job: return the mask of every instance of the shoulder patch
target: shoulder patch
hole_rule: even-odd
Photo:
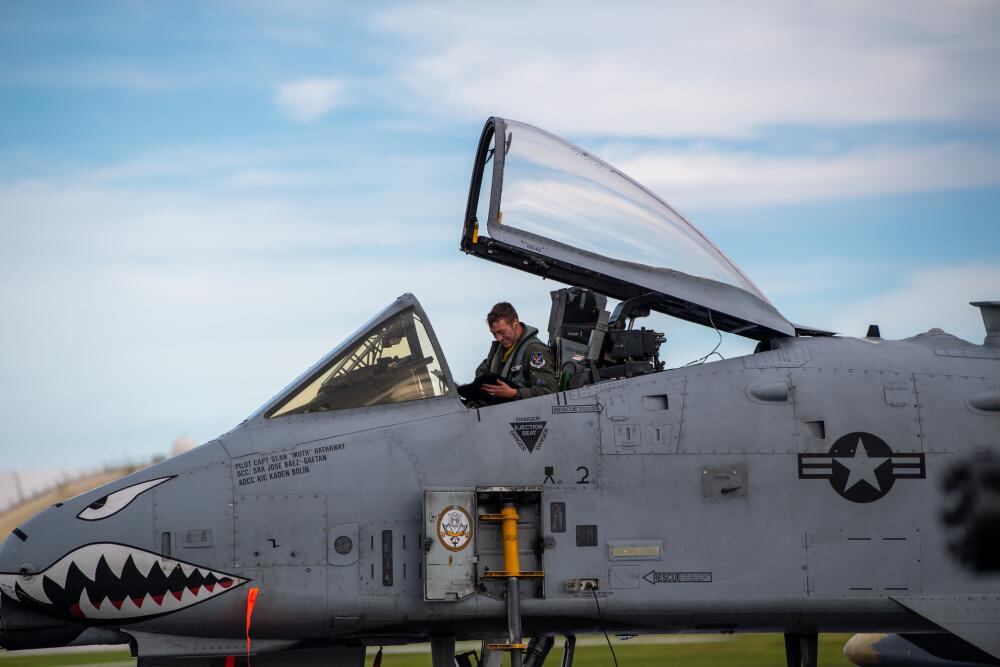
[[[546,362],[545,361],[543,353],[538,351],[531,353],[529,365],[535,369],[540,369],[544,367]]]

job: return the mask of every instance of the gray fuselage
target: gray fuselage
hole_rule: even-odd
[[[970,397],[1000,389],[1000,353],[941,334],[923,334],[911,339],[785,338],[770,351],[468,411],[453,392],[434,399],[268,419],[259,414],[202,447],[45,511],[20,528],[26,538],[9,537],[0,551],[0,572],[17,573],[26,563],[38,573],[84,544],[119,544],[234,577],[237,585],[223,593],[163,615],[99,622],[123,629],[191,636],[242,637],[248,587],[261,589],[254,615],[254,635],[260,639],[362,637],[412,642],[435,633],[467,637],[503,635],[506,627],[505,602],[485,584],[463,599],[427,601],[426,560],[431,554],[425,492],[471,492],[484,487],[541,487],[537,514],[522,517],[521,554],[544,572],[544,579],[521,581],[525,630],[586,631],[598,628],[598,604],[606,627],[635,632],[764,631],[928,631],[936,626],[908,609],[906,599],[1000,592],[998,583],[969,575],[949,557],[939,516],[944,503],[940,482],[944,469],[966,454],[998,446],[1000,415],[970,407]],[[76,516],[96,499],[137,482],[173,476],[107,519],[83,522]],[[496,559],[483,539],[466,553],[475,568]],[[568,590],[567,582],[597,579],[598,591]]]

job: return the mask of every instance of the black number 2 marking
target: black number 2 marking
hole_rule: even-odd
[[[589,479],[589,469],[584,466],[580,466],[576,468],[577,472],[581,474],[580,479],[575,483],[580,484],[589,484],[588,477]]]

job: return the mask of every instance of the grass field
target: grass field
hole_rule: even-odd
[[[90,665],[99,665],[108,667],[112,665],[124,667],[135,664],[135,660],[130,657],[128,649],[122,650],[111,650],[47,653],[39,651],[15,652],[0,651],[0,664],[4,667],[40,667],[57,666],[62,667]]]
[[[642,636],[625,642],[611,638],[620,667],[777,667],[785,663],[782,635],[686,636]],[[67,667],[81,665],[124,666],[136,664],[125,650],[49,654],[0,652],[0,667]],[[602,636],[579,638],[573,667],[615,667],[610,651]],[[426,644],[415,646],[386,648],[381,667],[430,667],[430,654]],[[830,634],[820,636],[819,663],[821,667],[851,667],[841,650],[850,635]],[[562,656],[562,639],[557,637],[557,643],[546,662],[547,667],[559,667]],[[366,667],[371,667],[376,649],[369,649]],[[461,643],[459,650],[468,650],[473,644]]]

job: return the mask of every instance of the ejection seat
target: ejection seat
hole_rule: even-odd
[[[638,330],[630,328],[636,318],[650,315],[649,303],[655,295],[645,295],[619,303],[612,315],[606,309],[607,297],[586,288],[572,287],[551,292],[552,304],[548,326],[549,340],[560,374],[559,391],[573,389],[607,379],[634,376],[663,370],[658,356],[660,346],[664,340],[663,334],[643,328]]]
[[[597,380],[596,363],[600,358],[610,314],[605,309],[607,297],[585,288],[573,287],[551,291],[552,304],[548,326],[549,340],[560,375],[559,389],[575,388]]]

